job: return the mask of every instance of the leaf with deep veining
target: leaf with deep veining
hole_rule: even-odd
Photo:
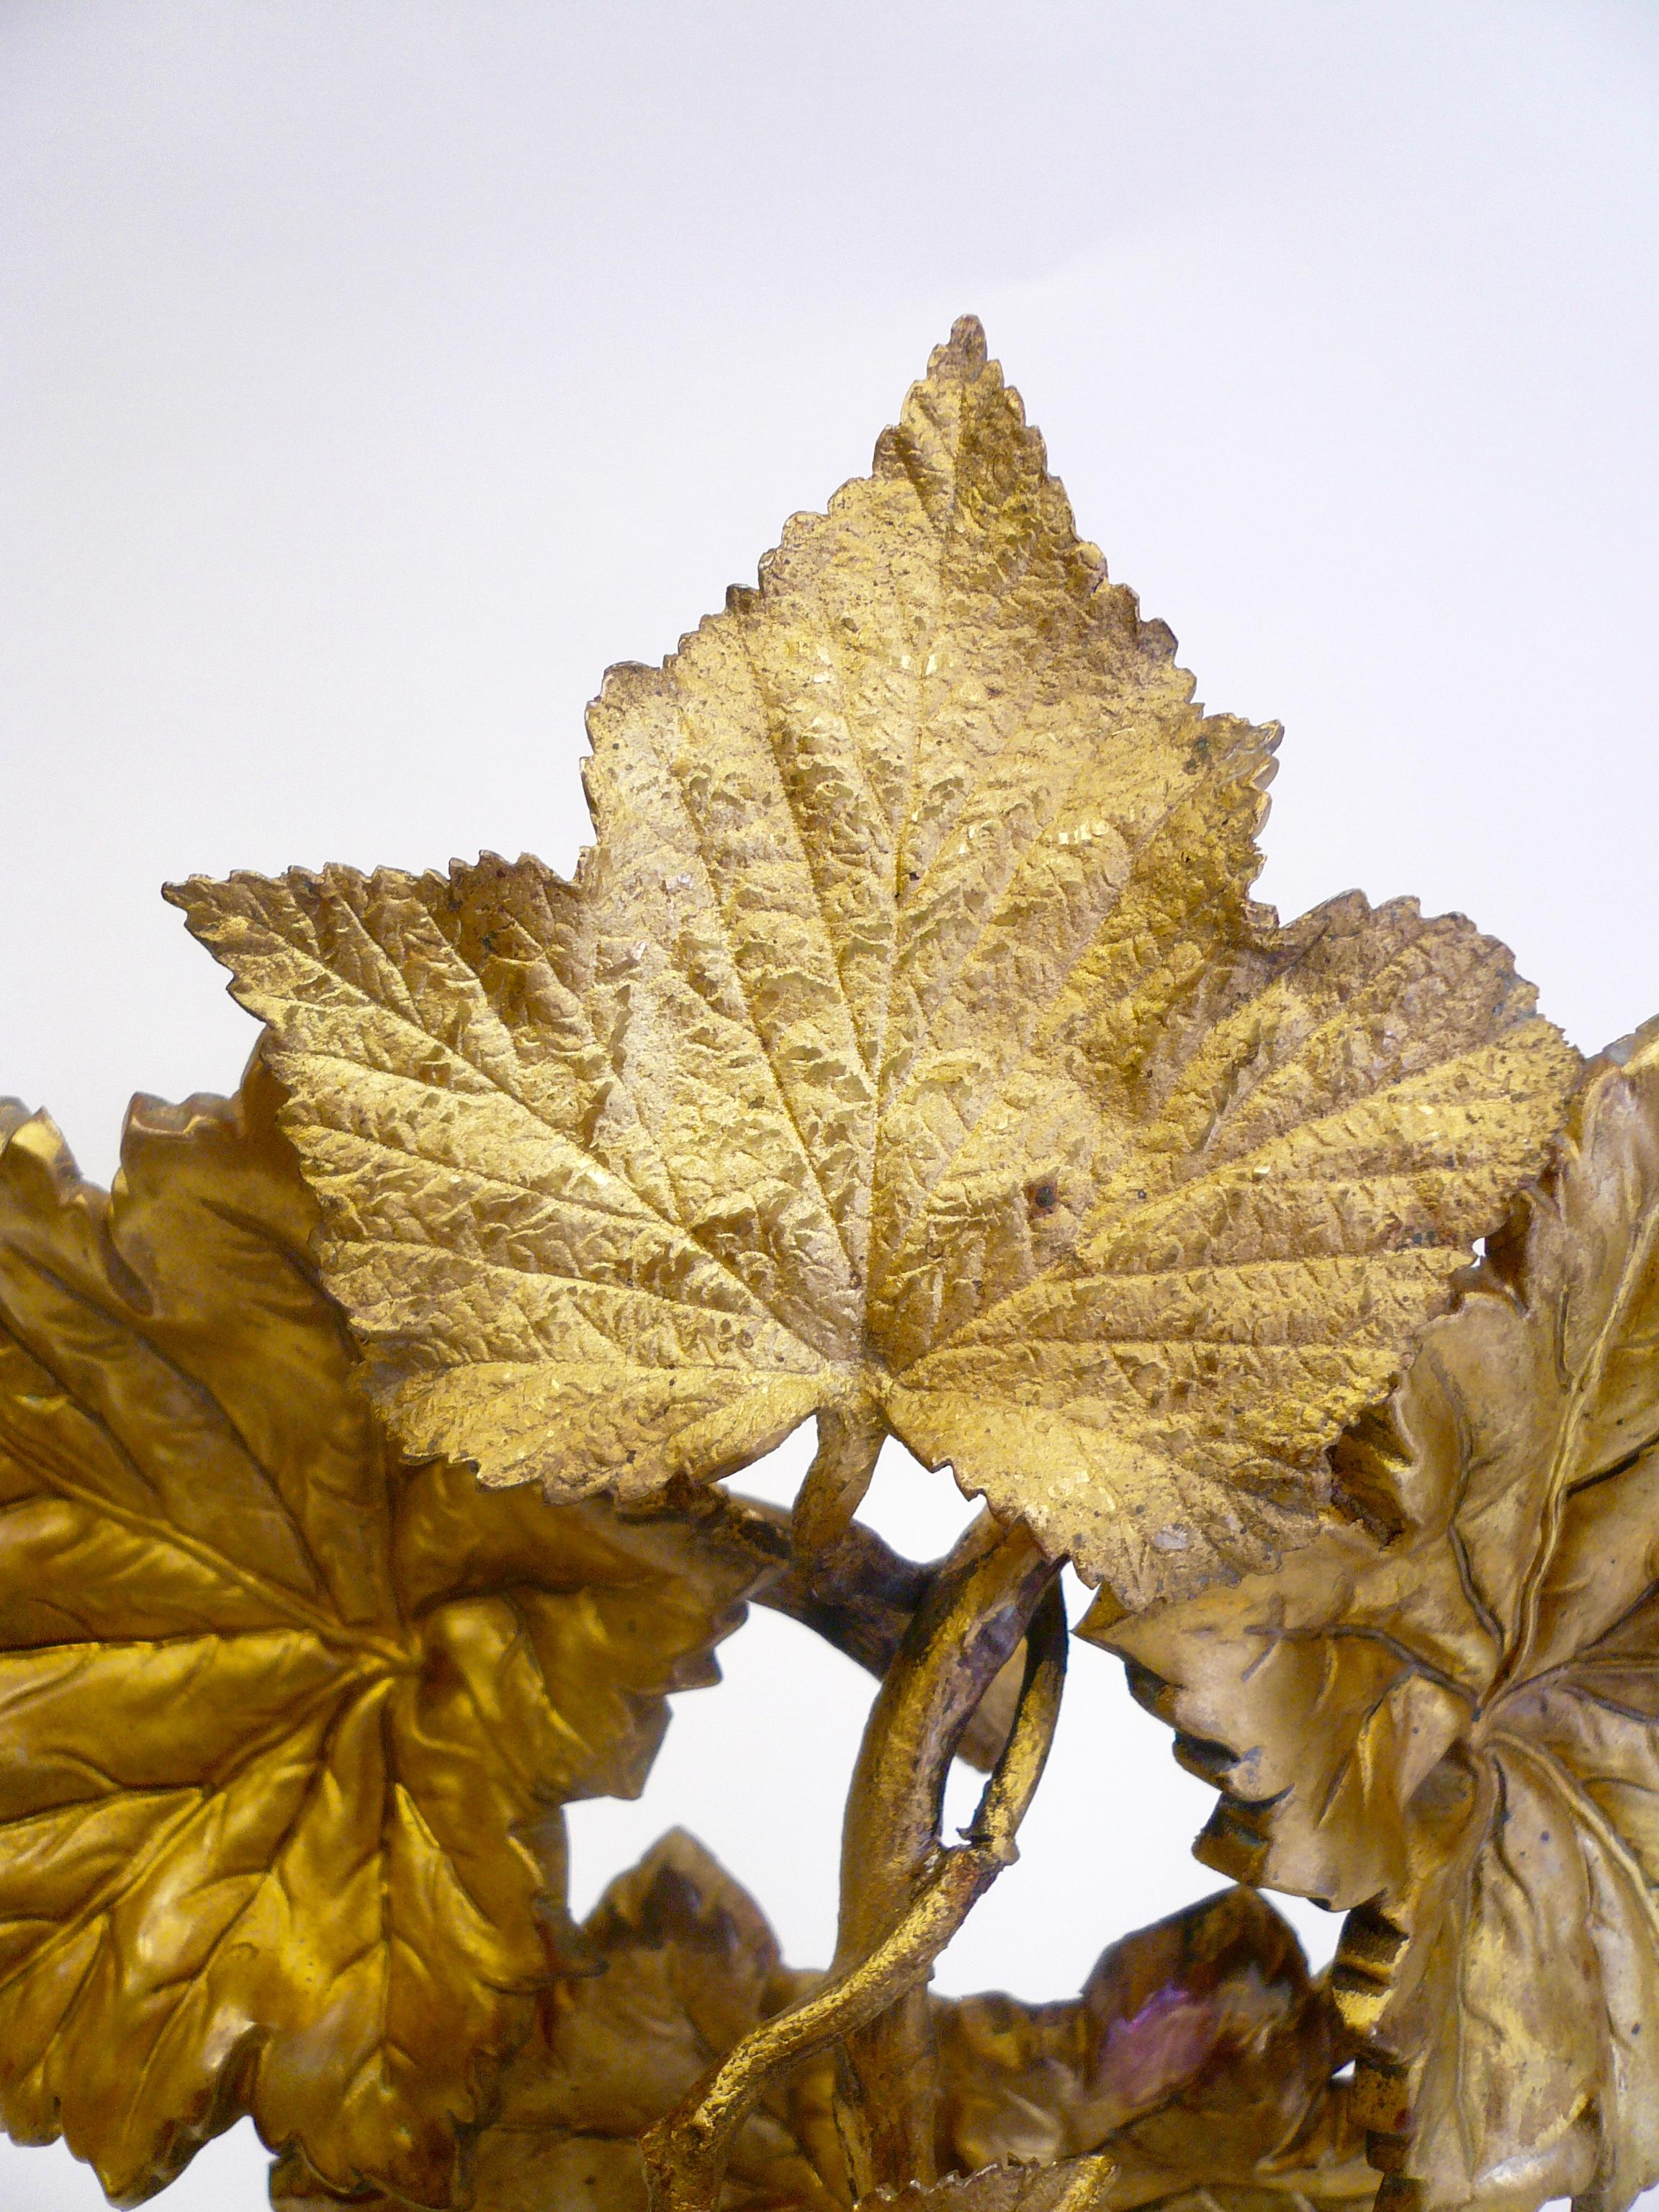
[[[617,667],[592,708],[587,784],[599,838],[571,887],[534,863],[192,881],[172,894],[270,1030],[272,1062],[294,1094],[286,1123],[325,1206],[326,1279],[352,1316],[380,1401],[411,1450],[466,1457],[494,1484],[538,1477],[558,1499],[609,1486],[625,1496],[731,1471],[819,1415],[823,1524],[846,1512],[888,1431],[1134,1605],[1272,1559],[1312,1532],[1327,1445],[1391,1381],[1455,1270],[1539,1161],[1577,1063],[1498,945],[1462,919],[1340,896],[1285,928],[1249,896],[1277,732],[1200,709],[1167,631],[1108,579],[974,322],[962,322],[877,448],[874,472],[788,526],[781,544],[661,668]]]
[[[1266,1576],[1098,1632],[1140,1669],[1140,1692],[1185,1734],[1188,1758],[1226,1792],[1200,1850],[1227,1871],[1352,1907],[1336,1984],[1350,2024],[1367,2039],[1356,2092],[1381,2156],[1434,2207],[1479,2201],[1530,2205],[1559,2195],[1614,2212],[1659,2175],[1659,1033],[1645,1032],[1587,1084],[1553,1165],[1490,1247],[1457,1311],[1432,1326],[1386,1418],[1366,1421],[1346,1441],[1337,1462],[1364,1512]]]
[[[22,2142],[64,2136],[118,2198],[161,2187],[206,2136],[251,2111],[268,2142],[301,2141],[315,2166],[343,2184],[369,2173],[422,2203],[447,2201],[456,2140],[530,2023],[535,1991],[555,1965],[578,1963],[563,1925],[562,1801],[639,1787],[665,1718],[664,1692],[710,1677],[709,1646],[732,1625],[754,1565],[677,1522],[630,1526],[605,1509],[485,1494],[454,1465],[398,1468],[361,1392],[346,1328],[307,1257],[315,1207],[276,1124],[274,1087],[256,1066],[240,1100],[135,1104],[112,1197],[82,1182],[52,1124],[11,1109],[0,1126],[0,2120]]]
[[[690,1836],[673,1830],[611,1885],[583,1929],[605,1971],[599,1976],[558,1984],[544,2000],[537,2031],[508,2072],[497,2117],[478,2136],[469,2162],[473,2212],[648,2212],[646,2179],[636,2137],[688,2089],[707,2067],[767,2016],[799,1996],[811,1978],[784,1968],[771,1929],[750,1898]],[[769,2095],[740,2128],[723,2185],[722,2212],[836,2212],[848,2202],[831,2106],[833,2062],[824,2058]],[[379,2195],[352,2199],[319,2188],[301,2159],[289,2158],[275,2169],[271,2195],[284,2212],[316,2212],[345,2201],[395,2212],[392,2200]]]

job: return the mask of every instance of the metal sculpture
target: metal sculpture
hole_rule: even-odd
[[[1287,926],[1249,897],[1277,732],[1200,710],[1168,633],[1106,576],[974,323],[960,322],[878,447],[874,471],[806,517],[663,668],[614,670],[590,719],[595,843],[568,884],[535,862],[191,882],[170,892],[265,1030],[240,1098],[135,1106],[113,1193],[90,1190],[43,1116],[0,1120],[0,2109],[19,2140],[65,2136],[118,2201],[137,2201],[243,2112],[272,2148],[275,2203],[511,2212],[815,2212],[893,2204],[948,2212],[1272,2212],[1279,2205],[1627,2205],[1659,2163],[1659,1038],[1644,1033],[1586,1069],[1470,923],[1345,896]],[[759,1910],[687,1835],[665,1837],[577,1929],[564,1910],[562,1805],[643,1778],[672,1691],[701,1680],[750,1599],[794,1613],[882,1677],[847,1804],[838,1952],[823,1973],[786,1968]],[[931,1965],[1015,1849],[1059,1713],[1068,1643],[1055,1577],[1066,1559],[1099,1591],[1085,1622],[1223,1796],[1199,1851],[1238,1886],[1113,1947],[1072,2001],[933,1998]],[[901,1561],[854,1517],[887,1436],[986,1505],[945,1560]],[[729,1480],[811,1418],[818,1448],[791,1516],[742,1499]],[[1262,1886],[1350,1910],[1335,1967],[1314,1978]],[[958,1754],[990,1771],[962,1841],[941,1837],[945,1778]]]

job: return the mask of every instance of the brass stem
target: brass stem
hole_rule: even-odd
[[[787,1614],[812,1630],[868,1671],[884,1678],[939,1566],[914,1563],[892,1551],[879,1536],[855,1519],[837,1542],[821,1554],[803,1558],[794,1545],[793,1517],[787,1509],[718,1489],[700,1503],[710,1526],[753,1555],[765,1578],[750,1594],[750,1601]],[[976,1707],[955,1754],[983,1773],[994,1767],[1010,1732],[1023,1671],[1023,1651],[1017,1650]]]
[[[843,1882],[843,1939],[849,1936],[848,1895],[858,1927],[875,1929],[866,1950],[851,1964],[838,1963],[825,1983],[798,2005],[762,2023],[641,2138],[653,2212],[714,2212],[731,2142],[750,2109],[777,2073],[837,2040],[848,2043],[928,1978],[933,1963],[998,1874],[1016,1858],[1015,1835],[1041,1775],[1058,1716],[1065,1670],[1066,1628],[1053,1568],[1021,1529],[1006,1533],[988,1522],[977,1524],[946,1561],[919,1615],[915,1644],[908,1635],[892,1674],[908,1676],[925,1656],[930,1673],[946,1677],[957,1662],[986,1684],[1019,1638],[1030,1621],[1024,1675],[1016,1723],[961,1845],[943,1849],[937,1832],[951,1735],[967,1724],[963,1697],[884,1688],[872,1717],[849,1808],[849,1834],[871,1837],[875,1808],[870,1793],[880,1772],[898,1774],[901,1751],[873,1748],[883,1725],[923,1747],[938,1776],[904,1771],[890,1819],[895,1835],[872,1854],[872,1886],[893,1906],[884,1927],[875,1927],[862,1882]],[[932,1804],[933,1828],[923,1845],[914,1813],[917,1802]],[[915,1734],[914,1717],[931,1709],[940,1717],[933,1731]]]
[[[873,1705],[849,1791],[842,1840],[841,1921],[834,1972],[843,1972],[868,1953],[910,1904],[940,1843],[944,1797],[951,1761],[975,1709],[1023,1637],[1033,1608],[1056,1571],[1023,1528],[1006,1531],[985,1515],[969,1528],[932,1578]],[[922,1982],[875,2021],[845,2039],[839,2118],[858,2192],[934,2179],[935,2053],[926,1983]]]

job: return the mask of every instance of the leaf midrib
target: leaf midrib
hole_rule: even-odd
[[[1659,1234],[1659,1196],[1650,1196],[1637,1233],[1627,1243],[1614,1293],[1589,1358],[1572,1380],[1557,1431],[1547,1476],[1540,1538],[1522,1590],[1516,1637],[1494,1679],[1493,1695],[1524,1680],[1537,1638],[1542,1593],[1559,1547],[1566,1510],[1576,1488],[1565,1474],[1577,1456],[1580,1436],[1588,1409],[1598,1390],[1632,1290],[1648,1269]],[[1566,1320],[1565,1300],[1544,1315],[1533,1309],[1534,1322],[1551,1326],[1553,1356]],[[1588,1157],[1582,1152],[1571,1161],[1570,1173],[1588,1175]]]
[[[171,1522],[156,1525],[44,1457],[35,1439],[9,1431],[7,1447],[37,1476],[48,1493],[65,1498],[95,1516],[112,1522],[144,1544],[179,1551],[221,1581],[229,1583],[269,1608],[283,1623],[331,1647],[354,1650],[392,1667],[408,1664],[408,1649],[375,1629],[351,1625]],[[131,1458],[102,1416],[76,1396],[44,1360],[38,1360],[68,1399],[108,1439],[114,1452],[125,1462]],[[240,1626],[234,1630],[208,1630],[204,1633],[231,1634],[258,1632]]]

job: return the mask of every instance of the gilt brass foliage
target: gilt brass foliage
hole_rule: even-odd
[[[660,668],[615,668],[589,715],[594,844],[568,883],[534,860],[194,880],[170,893],[266,1030],[239,1099],[135,1103],[112,1193],[84,1184],[50,1121],[0,1103],[0,2123],[23,2142],[64,2136],[116,2198],[138,2200],[242,2112],[258,2122],[285,2212],[1370,2212],[1532,2211],[1551,2196],[1621,2212],[1659,2166],[1659,1024],[1583,1072],[1499,946],[1463,919],[1343,895],[1287,927],[1249,897],[1278,732],[1202,712],[1167,632],[1106,575],[974,322],[959,322],[859,479],[784,539]],[[787,1968],[759,1909],[689,1834],[670,1832],[576,1929],[565,1911],[563,1805],[641,1786],[674,1690],[715,1678],[710,1653],[757,1597],[881,1677],[847,1800],[836,1954],[822,1974]],[[1062,1710],[1065,1560],[1100,1588],[1085,1623],[1223,1796],[1199,1848],[1236,1886],[1109,1948],[1073,2000],[935,1996],[933,1965],[983,1891],[1009,1868]],[[904,1560],[854,1517],[890,1433],[987,1505],[942,1561]],[[720,1486],[810,1418],[819,1449],[791,1510]],[[1335,1967],[1316,1977],[1261,1885],[1347,1910]],[[990,1771],[969,1826],[946,1837],[947,1777],[959,1756]]]
[[[1213,1865],[1352,1907],[1338,1970],[1344,2011],[1367,2039],[1360,2096],[1379,2157],[1436,2205],[1573,2197],[1617,2207],[1659,2179],[1659,1035],[1645,1034],[1587,1085],[1554,1165],[1491,1246],[1454,1314],[1432,1327],[1389,1412],[1351,1439],[1341,1462],[1358,1494],[1393,1524],[1381,1535],[1361,1519],[1333,1528],[1271,1576],[1104,1630],[1102,1637],[1145,1669],[1143,1691],[1184,1732],[1227,1795],[1200,1849]]]
[[[1079,1999],[1035,2008],[1003,1996],[932,2002],[941,2065],[938,2187],[872,2194],[860,2204],[939,2205],[968,2212],[1128,2212],[1205,2190],[1223,2207],[1290,2212],[1296,2203],[1365,2212],[1376,2187],[1334,2069],[1340,2052],[1328,1993],[1308,1977],[1294,1935],[1261,1899],[1233,1890],[1119,1942],[1103,1956]],[[673,1832],[612,1885],[584,1928],[606,1972],[558,1985],[544,2005],[538,2033],[509,2071],[500,2117],[478,2135],[469,2165],[475,2212],[647,2212],[647,2185],[635,2137],[743,2034],[812,1987],[817,1977],[786,1969],[759,1908],[691,1837]],[[737,2136],[720,2201],[722,2212],[842,2212],[854,2201],[833,2110],[836,2065],[820,2056],[773,2086]],[[279,2166],[271,2193],[284,2212],[317,2212],[347,2201],[397,2212],[397,2199],[326,2192],[294,2157]]]
[[[469,2160],[471,2201],[483,2212],[647,2212],[646,2179],[636,2137],[690,2087],[714,2056],[723,2055],[762,2020],[802,1993],[814,1978],[785,1969],[770,1929],[751,1899],[690,1836],[673,1831],[609,1888],[584,1928],[601,1973],[559,1984],[544,1999],[536,2033],[505,2077],[497,2118],[478,2135]],[[722,2203],[730,2208],[791,2207],[824,2212],[848,2203],[832,2115],[833,2063],[826,2059],[769,2094],[737,2136]],[[337,2203],[293,2157],[276,2172],[272,2198],[294,2212]],[[366,2200],[391,2212],[397,2200],[383,2197]]]
[[[1038,438],[969,319],[937,353],[864,478],[788,526],[781,544],[660,669],[616,668],[590,715],[595,844],[570,886],[534,862],[193,881],[172,894],[270,1030],[270,1062],[294,1094],[285,1121],[325,1207],[324,1275],[352,1317],[380,1403],[409,1449],[465,1458],[492,1484],[539,1478],[556,1499],[607,1487],[628,1498],[732,1471],[820,1414],[823,1481],[845,1510],[887,1430],[1134,1605],[1273,1558],[1312,1530],[1326,1446],[1390,1380],[1451,1274],[1540,1158],[1576,1063],[1498,945],[1462,920],[1343,896],[1285,928],[1249,897],[1277,732],[1200,712],[1173,645],[1080,539]]]
[[[1331,2203],[1369,2203],[1377,2177],[1364,2165],[1363,2136],[1350,2113],[1347,2087],[1332,2078],[1346,2054],[1328,1989],[1310,1979],[1295,1934],[1254,1891],[1236,1887],[1120,1941],[1103,1955],[1077,2000],[1034,2008],[995,1996],[937,2004],[943,2123],[954,2162],[965,2172],[1011,2160],[1048,2165],[1107,2151],[1115,2168],[1109,2202],[1121,2212],[1193,2186],[1288,2191]]]
[[[243,2109],[273,2143],[297,2135],[325,2175],[375,2174],[420,2203],[447,2200],[457,2126],[478,2117],[480,2086],[528,2029],[534,1992],[554,1965],[579,1959],[562,1928],[562,1800],[638,1788],[665,1718],[664,1692],[709,1678],[708,1647],[735,1625],[754,1563],[679,1524],[629,1526],[605,1510],[486,1495],[451,1465],[396,1471],[362,1395],[339,1314],[316,1286],[306,1254],[314,1210],[275,1121],[275,1088],[256,1066],[240,1100],[135,1106],[112,1198],[82,1182],[51,1122],[9,1111],[0,1176],[0,2118],[25,2142],[64,2134],[117,2198],[146,2194]]]

